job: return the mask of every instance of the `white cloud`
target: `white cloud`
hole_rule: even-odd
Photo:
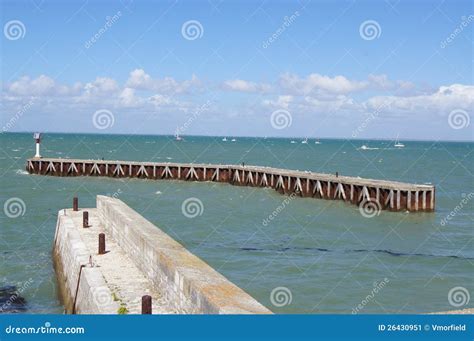
[[[82,85],[79,83],[77,83],[71,87],[66,86],[57,84],[55,80],[45,75],[41,75],[36,78],[32,79],[28,76],[24,76],[10,84],[6,84],[4,87],[6,92],[13,96],[35,96],[54,95],[58,96],[71,95],[79,92]]]
[[[154,79],[142,69],[134,69],[130,74],[126,84],[127,87],[139,90],[145,90],[158,92],[162,93],[173,94],[179,94],[184,93],[190,91],[195,88],[198,88],[202,85],[200,81],[194,74],[191,79],[180,82],[171,77],[159,78]]]
[[[222,85],[222,88],[225,90],[241,92],[250,92],[248,93],[257,92],[267,92],[271,89],[270,85],[262,83],[260,84],[253,82],[243,80],[239,79],[235,79],[233,80],[229,80],[225,81]]]
[[[390,118],[392,123],[411,125],[421,122],[445,124],[446,117],[452,110],[461,109],[472,114],[474,106],[474,86],[458,84],[442,86],[435,90],[423,93],[412,83],[407,81],[391,80],[385,75],[369,75],[365,81],[354,81],[342,76],[331,77],[314,74],[302,78],[286,73],[279,80],[279,86],[236,79],[217,84],[212,88],[249,93],[260,93],[264,98],[257,104],[252,100],[228,105],[233,101],[222,103],[222,107],[205,114],[211,116],[214,124],[223,124],[220,119],[232,117],[239,119],[243,117],[255,117],[268,110],[285,109],[295,115],[302,114],[311,122],[323,114],[336,126],[340,124],[357,124],[359,118],[376,111],[378,120]],[[32,112],[55,113],[60,116],[67,112],[94,112],[99,108],[105,108],[132,113],[150,113],[158,115],[178,113],[191,113],[202,105],[203,96],[216,95],[213,91],[198,97],[194,95],[192,89],[200,88],[200,82],[194,75],[190,80],[178,81],[170,77],[155,80],[142,69],[132,71],[124,85],[111,78],[99,77],[90,82],[65,85],[44,74],[35,78],[24,76],[10,83],[3,84],[0,105],[2,115],[8,117],[26,103],[34,98]],[[217,96],[214,101],[219,104],[222,99]],[[364,98],[359,94],[365,90]]]
[[[85,84],[84,89],[84,95],[108,95],[115,92],[119,91],[119,86],[117,82],[113,79],[104,77],[98,77],[95,81]]]
[[[277,100],[264,100],[263,103],[266,106],[277,108],[281,108],[288,109],[290,104],[293,100],[295,96],[287,95],[281,95],[283,96],[278,96]]]
[[[136,107],[141,105],[145,102],[140,98],[135,95],[135,89],[129,88],[124,88],[120,94],[119,96],[120,102],[123,106],[128,107]]]
[[[474,106],[474,86],[470,85],[455,84],[447,86],[441,86],[438,90],[431,94],[412,96],[376,96],[368,99],[364,104],[368,111],[375,110],[382,107],[384,112],[389,112],[393,114],[406,114],[410,115],[423,114],[432,114],[447,115],[451,111],[457,109],[462,109],[471,111]]]
[[[292,94],[304,95],[313,94],[318,94],[322,95],[327,94],[345,94],[363,90],[367,88],[370,83],[367,81],[356,81],[350,80],[343,76],[337,76],[333,77],[325,76],[315,73],[309,75],[305,78],[301,78],[296,75],[288,73],[286,73],[280,76],[279,83],[280,87],[285,91]]]

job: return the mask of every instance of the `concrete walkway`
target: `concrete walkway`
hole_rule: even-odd
[[[97,209],[82,209],[76,212],[67,209],[65,218],[72,220],[74,228],[79,232],[80,236],[91,256],[92,263],[94,268],[98,268],[103,277],[106,284],[112,293],[112,299],[120,305],[122,313],[133,314],[141,314],[141,298],[144,294],[152,296],[153,308],[153,314],[173,314],[177,313],[165,300],[160,293],[135,265],[132,261],[116,242],[112,238],[106,234],[106,254],[102,255],[98,255],[98,237],[99,233],[106,233],[102,225],[101,227],[97,213]],[[83,211],[89,211],[89,228],[82,227]]]

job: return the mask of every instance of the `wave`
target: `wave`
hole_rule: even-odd
[[[411,256],[424,257],[435,257],[452,258],[469,260],[474,259],[474,257],[466,257],[455,255],[428,254],[420,253],[411,253],[401,252],[385,249],[351,249],[341,250],[321,248],[301,247],[292,247],[270,248],[269,249],[252,247],[243,247],[239,250],[246,251],[270,251],[275,252],[298,251],[307,251],[328,252],[351,253],[381,253],[392,256],[397,257],[403,256],[407,257]]]

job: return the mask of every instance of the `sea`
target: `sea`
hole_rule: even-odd
[[[405,147],[394,147],[394,141],[326,139],[271,138],[184,136],[180,142],[172,136],[102,135],[84,134],[43,134],[40,152],[43,157],[168,162],[185,162],[257,165],[368,178],[436,185],[436,211],[423,213],[383,211],[371,217],[363,216],[357,206],[337,201],[282,196],[273,189],[241,187],[218,183],[165,180],[118,179],[94,177],[57,177],[30,175],[25,171],[26,159],[34,155],[34,141],[31,133],[2,133],[0,137],[0,261],[0,312],[35,313],[62,313],[51,255],[58,210],[72,206],[72,197],[79,196],[80,207],[95,207],[96,195],[110,195],[122,200],[275,313],[322,314],[429,313],[474,307],[474,213],[474,142],[402,141]],[[199,203],[197,214],[183,214],[184,202],[191,199]],[[4,306],[9,292],[19,293],[21,304]]]

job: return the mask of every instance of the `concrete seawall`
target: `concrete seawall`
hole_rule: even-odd
[[[187,250],[180,244],[118,199],[101,196],[97,196],[97,209],[63,210],[59,211],[53,253],[55,269],[57,274],[61,297],[67,313],[96,314],[140,313],[142,295],[150,295],[153,300],[153,313],[210,314],[267,314],[271,312],[245,292]],[[99,255],[97,251],[98,237],[99,233],[105,233],[107,249],[105,254]],[[87,229],[83,227],[83,211],[89,213],[89,223]]]

